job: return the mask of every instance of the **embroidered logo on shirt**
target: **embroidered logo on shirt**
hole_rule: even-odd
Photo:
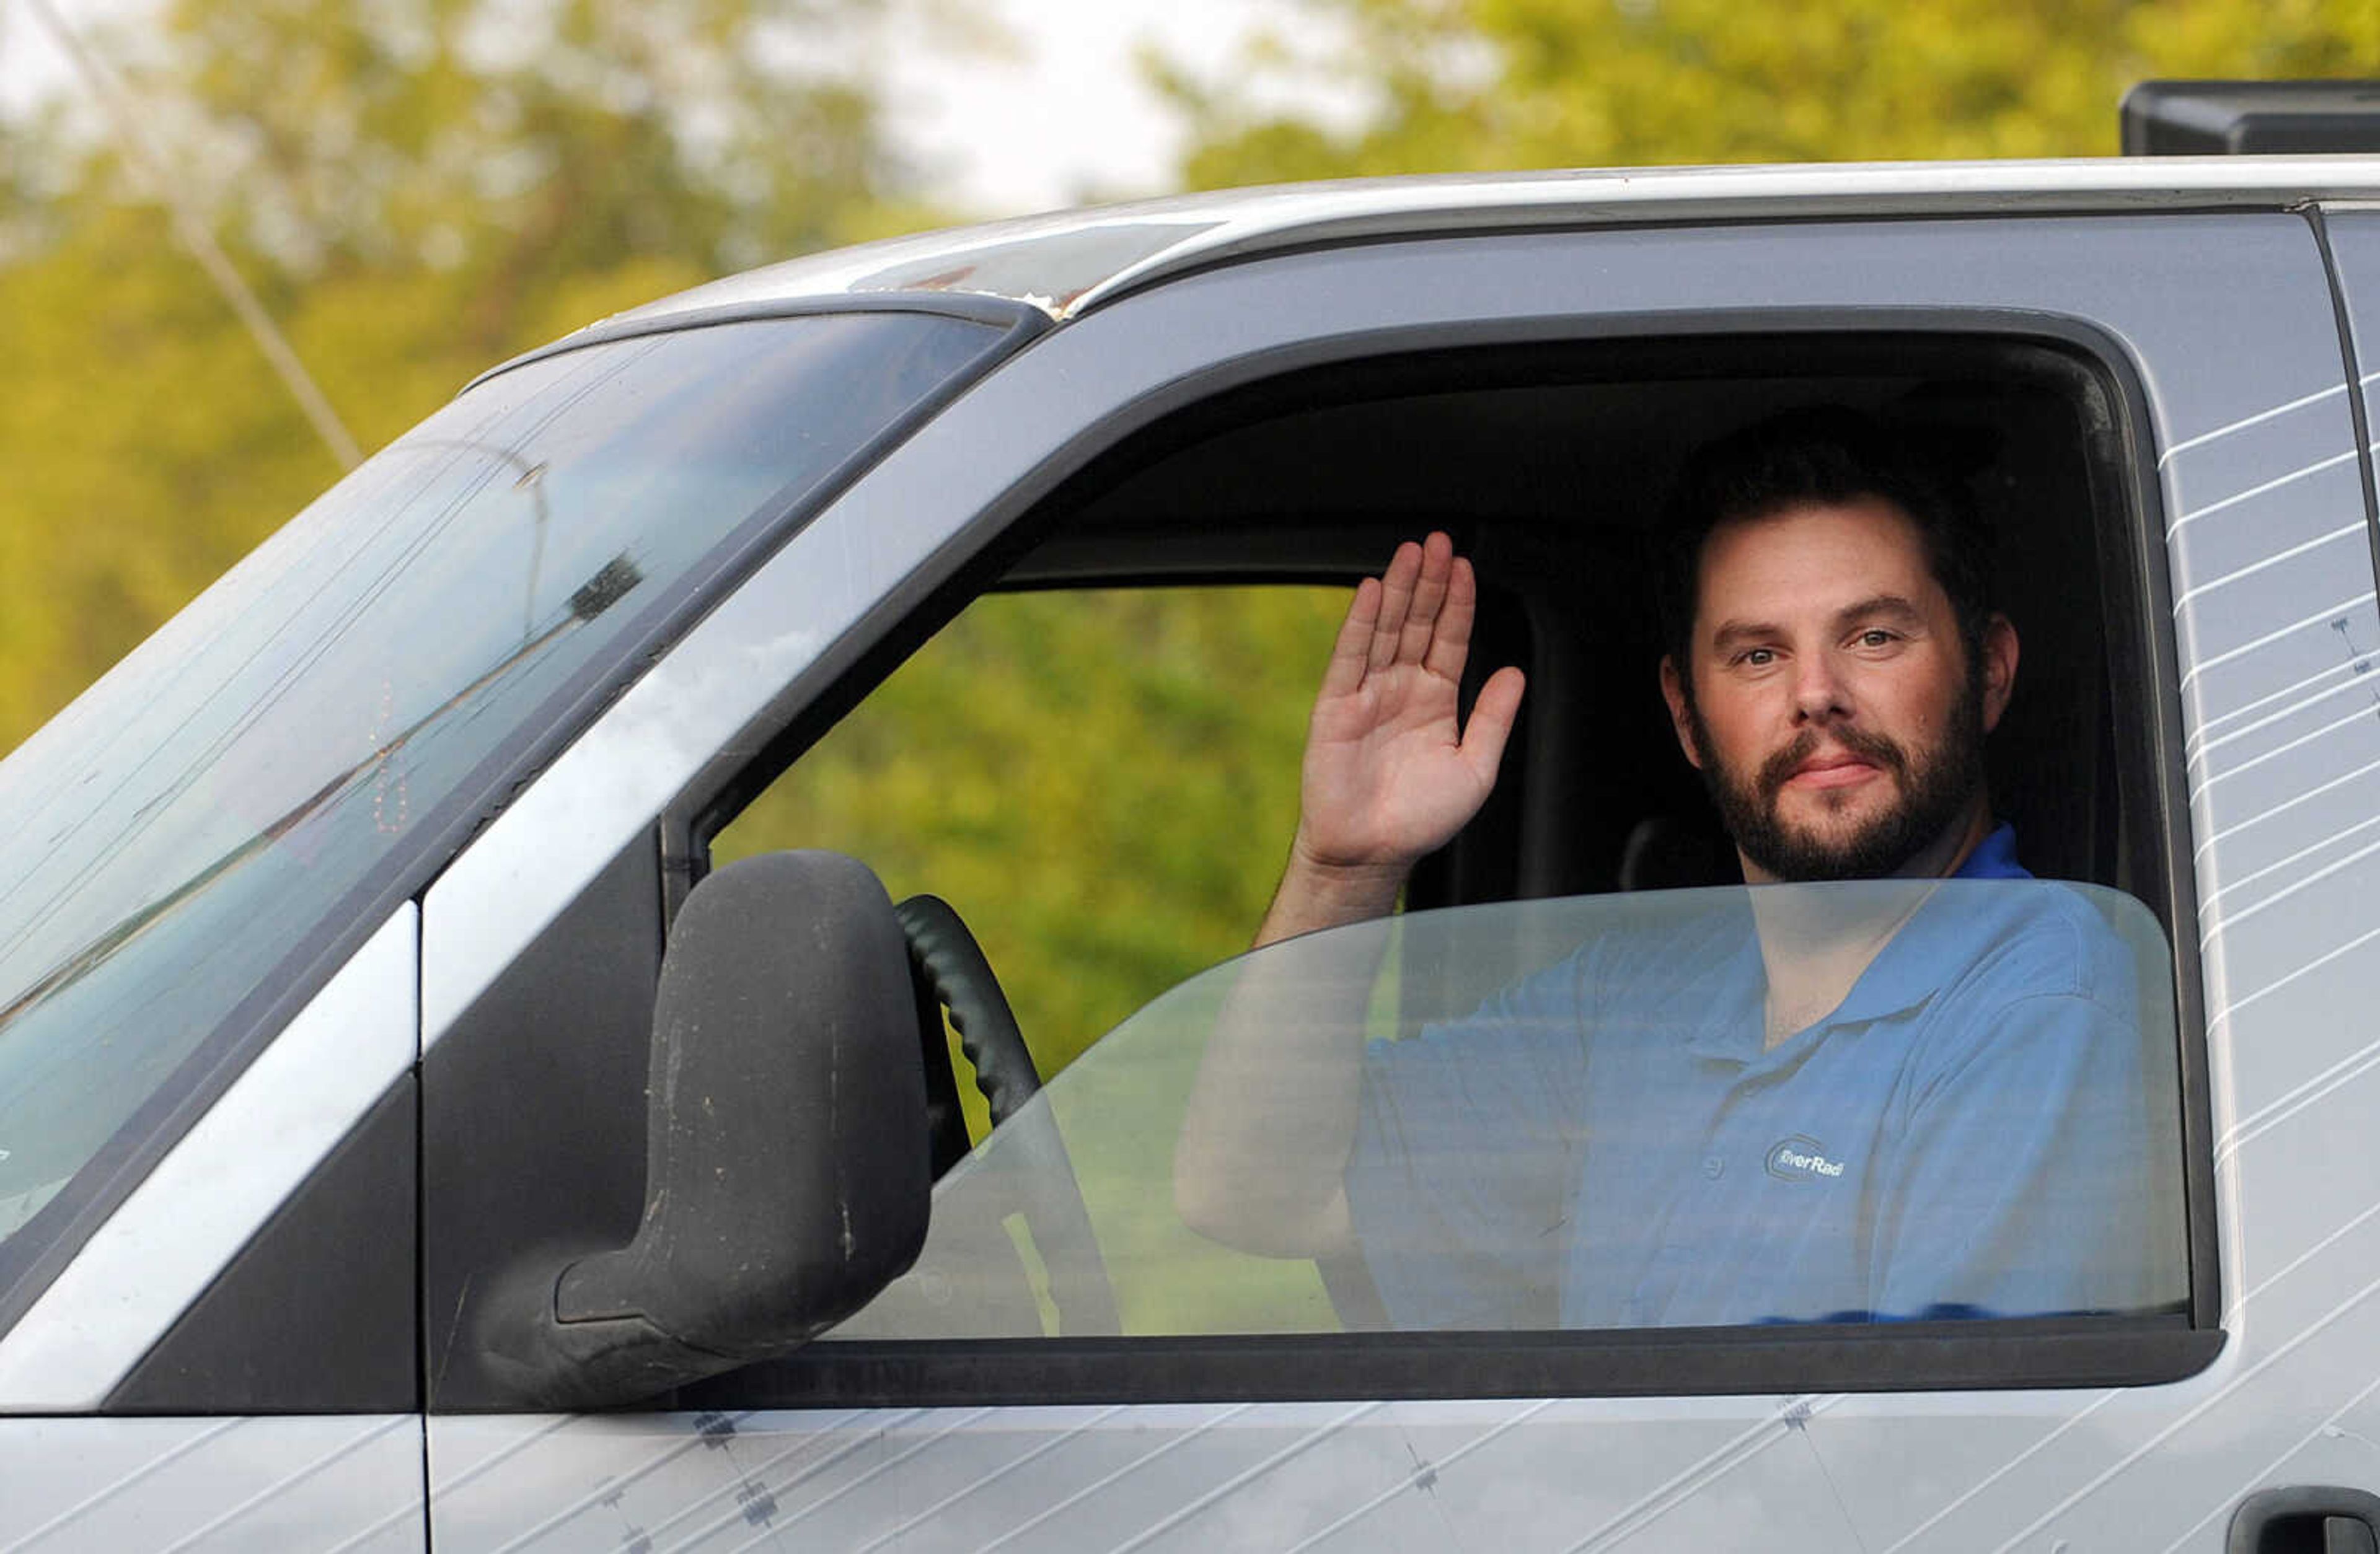
[[[1766,1158],[1766,1169],[1770,1175],[1786,1181],[1817,1181],[1837,1179],[1844,1175],[1845,1162],[1828,1157],[1821,1144],[1806,1135],[1795,1135],[1779,1141],[1771,1147]]]

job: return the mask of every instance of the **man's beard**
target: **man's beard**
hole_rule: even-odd
[[[1914,755],[1883,735],[1844,726],[1830,731],[1833,744],[1877,767],[1895,781],[1898,802],[1839,837],[1788,827],[1778,811],[1779,795],[1798,767],[1825,743],[1818,732],[1806,729],[1746,779],[1726,768],[1714,752],[1698,710],[1688,709],[1704,782],[1727,830],[1744,856],[1780,881],[1808,881],[1881,878],[1892,875],[1952,825],[1984,782],[1980,675],[1970,674],[1936,745]]]

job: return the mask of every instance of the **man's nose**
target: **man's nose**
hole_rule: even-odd
[[[1831,655],[1822,651],[1800,655],[1795,661],[1796,671],[1791,688],[1796,722],[1827,722],[1844,716],[1850,711],[1844,684]]]

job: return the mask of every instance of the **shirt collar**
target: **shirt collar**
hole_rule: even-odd
[[[1743,911],[1731,948],[1699,979],[1702,991],[1697,995],[1706,1014],[1685,1045],[1696,1058],[1750,1063],[1762,1056],[1763,1029],[1760,1015],[1766,994],[1766,974],[1749,909]]]
[[[1978,914],[1976,892],[1955,889],[1934,891],[1872,961],[1836,1010],[1818,1024],[1831,1026],[1876,1020],[1920,1006],[1979,955],[1982,947],[2004,929],[1990,913]],[[2034,879],[2016,858],[2013,827],[2002,821],[1982,839],[1950,880],[2017,880]]]
[[[2004,821],[1998,824],[1980,841],[1962,864],[1950,877],[1958,879],[2029,879],[2034,878],[2017,859],[2013,827]]]
[[[1974,958],[1999,929],[1976,918],[1973,892],[1936,890],[1876,954],[1835,1011],[1772,1050],[1764,1050],[1758,1013],[1765,996],[1766,976],[1748,916],[1742,942],[1712,971],[1710,1005],[1715,1016],[1687,1044],[1697,1056],[1763,1065],[1785,1061],[1809,1044],[1815,1034],[1832,1026],[1876,1021],[1920,1007]],[[2016,858],[2013,827],[2003,821],[1993,828],[1949,879],[1971,880],[2034,879]]]

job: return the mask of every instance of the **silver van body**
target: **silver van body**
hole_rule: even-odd
[[[658,633],[517,745],[500,800],[481,804],[277,969],[180,1106],[163,1108],[79,1197],[70,1228],[0,1288],[0,1548],[2219,1548],[2254,1496],[2318,1486],[2313,1515],[2353,1516],[2380,1483],[2380,1156],[2365,1121],[2380,1102],[2380,1046],[2362,1009],[2379,990],[2380,710],[2369,361],[2380,357],[2380,163],[2319,158],[1667,171],[1406,180],[1224,193],[915,237],[755,271],[607,321],[487,378],[470,395],[611,345],[842,313],[962,317],[994,342],[737,564],[690,571]],[[2193,1238],[2191,1307],[2156,1332],[2015,1332],[1989,1347],[1767,1361],[1739,1388],[1708,1353],[1604,1387],[1564,1361],[1481,1360],[1377,1342],[1218,1357],[1175,1349],[1154,1369],[1096,1354],[1072,1369],[963,1356],[790,1401],[713,1390],[688,1407],[531,1412],[454,1378],[471,1281],[442,1262],[446,1215],[504,1234],[465,1178],[499,1169],[444,1131],[442,1097],[487,1084],[490,1013],[663,822],[774,740],[971,580],[1066,480],[1168,416],[1282,374],[1472,349],[1760,339],[2022,341],[2104,372],[2134,526],[2097,550],[2152,608],[2108,628],[2110,663],[2136,663],[2125,842],[2168,860],[2126,873],[2177,941],[2188,1159],[2173,1165]],[[256,1293],[303,1287],[322,1257],[399,1281],[395,1314],[341,1325],[322,1354],[401,1335],[389,1386],[305,1399],[230,1350],[290,1317]],[[674,903],[665,840],[635,899]]]

